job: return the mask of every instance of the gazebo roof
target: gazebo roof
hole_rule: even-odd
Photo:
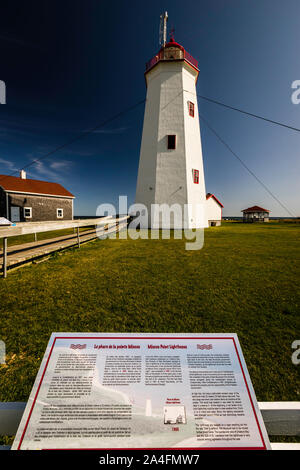
[[[250,207],[241,211],[242,212],[246,213],[257,212],[267,212],[269,213],[270,211],[259,206],[255,205],[255,206]]]

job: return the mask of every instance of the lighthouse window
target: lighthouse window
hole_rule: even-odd
[[[171,149],[176,149],[176,135],[169,135],[167,136],[168,138],[168,149],[173,150]]]
[[[195,184],[199,184],[199,170],[195,170],[197,169],[193,170],[193,174],[194,182]]]
[[[193,103],[189,101],[188,103],[189,107],[189,115],[192,117],[194,117],[194,103]]]

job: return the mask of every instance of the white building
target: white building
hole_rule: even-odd
[[[136,194],[136,204],[141,203],[147,207],[149,216],[140,223],[141,228],[199,228],[208,227],[208,222],[206,214],[206,196],[196,90],[196,83],[199,73],[197,61],[179,44],[172,38],[169,42],[164,44],[158,53],[147,63],[145,75],[147,90],[147,97],[145,109]],[[167,205],[159,218],[151,217],[152,204]],[[169,207],[175,205],[184,215],[168,220]]]
[[[206,196],[206,210],[208,221],[208,225],[211,226],[219,226],[221,225],[222,217],[222,208],[224,207],[220,201],[218,200],[214,194],[208,193]]]

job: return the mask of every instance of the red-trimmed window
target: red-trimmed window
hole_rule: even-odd
[[[167,137],[168,143],[167,141],[168,149],[172,150],[176,149],[176,135],[168,135]]]
[[[190,101],[188,103],[189,111],[189,115],[192,117],[194,117],[194,103]]]
[[[194,169],[193,172],[193,180],[195,184],[199,184],[199,170]]]

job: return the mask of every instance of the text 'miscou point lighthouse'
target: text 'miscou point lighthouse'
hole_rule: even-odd
[[[186,50],[171,37],[170,41],[166,43],[166,30],[167,12],[163,19],[163,40],[161,49],[146,65],[145,75],[147,91],[136,194],[136,204],[142,204],[148,208],[148,218],[141,218],[141,228],[203,228],[208,226],[206,211],[206,197],[199,121],[196,90],[196,82],[199,74],[198,63]],[[166,220],[162,215],[154,216],[153,205],[166,205],[166,212],[174,205],[181,207],[182,216]]]

